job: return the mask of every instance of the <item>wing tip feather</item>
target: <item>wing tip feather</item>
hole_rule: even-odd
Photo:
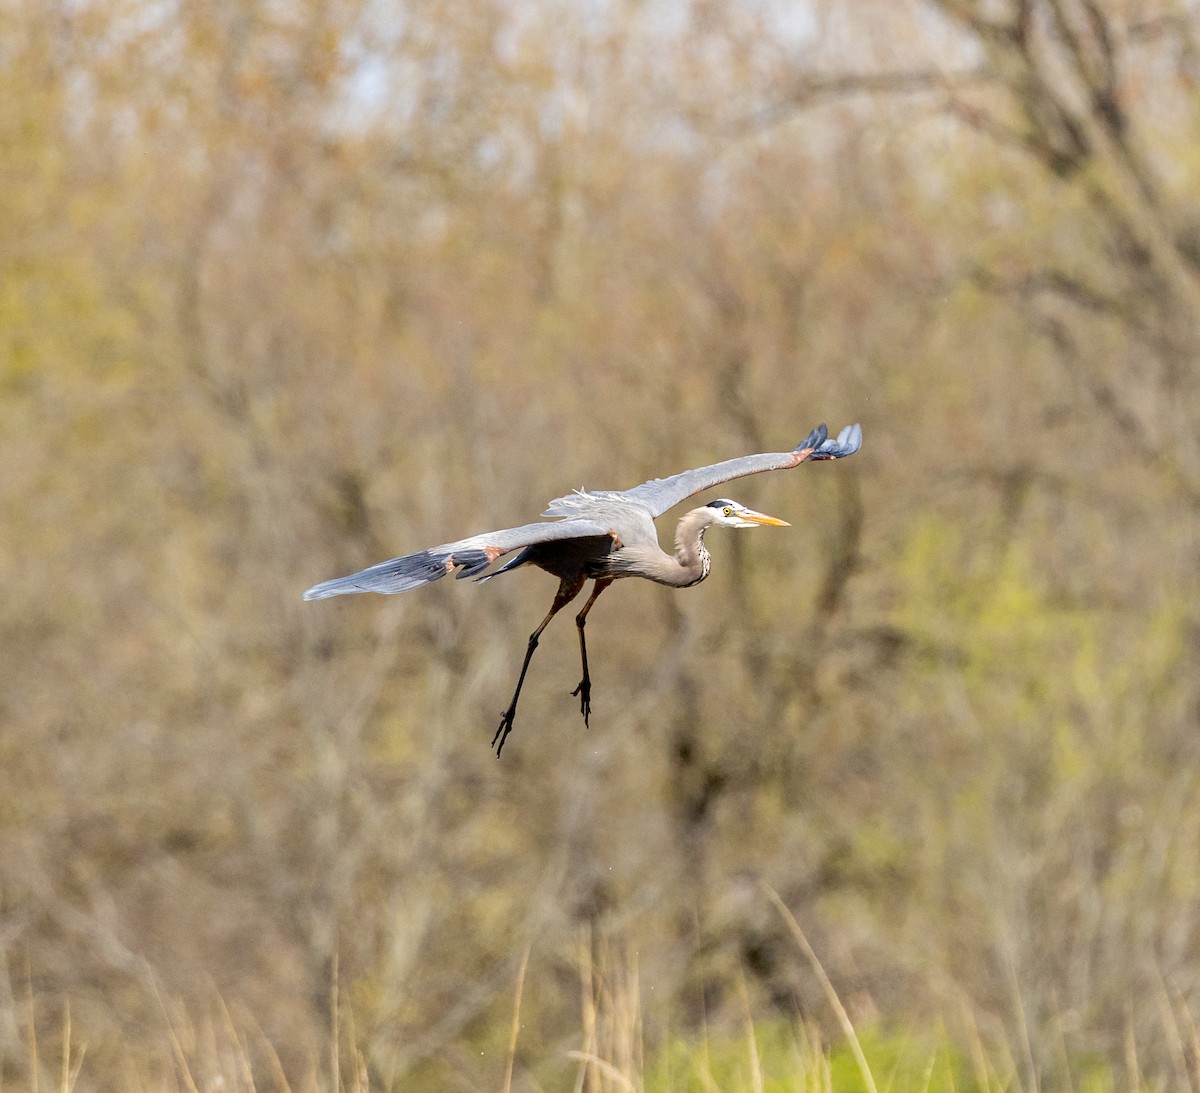
[[[347,576],[332,579],[313,586],[303,593],[302,598],[307,601],[330,598],[335,596],[371,592],[383,594],[394,594],[416,589],[439,579],[455,569],[453,552],[433,549],[424,551],[383,562]],[[478,563],[481,559],[474,556],[483,552],[467,551],[464,558],[474,573],[479,571]]]
[[[812,450],[808,460],[825,460],[843,458],[859,451],[862,445],[862,430],[859,422],[844,427],[835,438],[830,437],[825,423],[821,423],[797,446],[796,451]]]

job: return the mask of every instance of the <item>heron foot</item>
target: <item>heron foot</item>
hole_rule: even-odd
[[[591,683],[589,678],[585,676],[577,687],[571,692],[573,696],[577,696],[580,698],[581,710],[585,723],[585,727],[589,727],[590,709],[590,701]]]
[[[515,704],[502,713],[500,724],[493,738],[491,745],[495,749],[497,758],[499,758],[503,747],[512,728],[515,715]]]

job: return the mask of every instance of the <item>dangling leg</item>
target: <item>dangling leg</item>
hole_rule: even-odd
[[[540,635],[558,611],[578,595],[586,580],[582,577],[562,580],[550,609],[543,621],[530,636],[524,660],[510,705],[503,714],[492,743],[498,758],[511,729],[519,696],[532,656],[539,643]]]
[[[591,686],[586,649],[585,633],[586,617],[592,606],[600,594],[613,582],[614,578],[600,578],[595,581],[592,593],[581,611],[576,617],[582,661],[582,680],[572,694],[581,698],[581,711],[585,721],[585,727],[589,725],[590,709],[590,694]]]

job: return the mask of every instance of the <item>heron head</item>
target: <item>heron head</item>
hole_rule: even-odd
[[[731,499],[723,498],[712,501],[706,507],[713,512],[713,523],[738,528],[750,528],[758,526],[790,526],[787,522],[750,509]]]

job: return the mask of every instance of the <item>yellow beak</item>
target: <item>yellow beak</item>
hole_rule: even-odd
[[[741,518],[751,523],[760,525],[785,527],[791,526],[788,522],[753,510],[743,509],[736,513]]]

